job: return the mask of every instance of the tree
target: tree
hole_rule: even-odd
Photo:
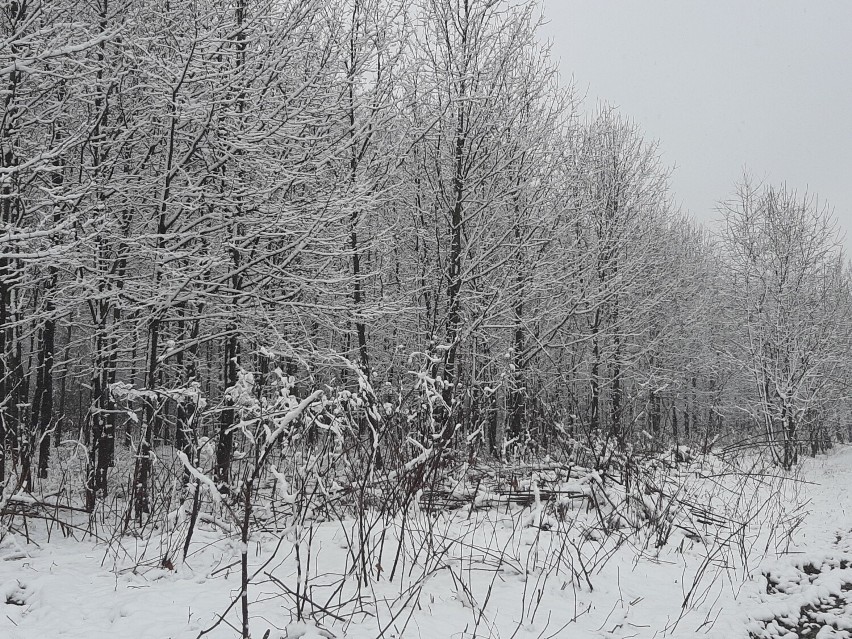
[[[409,130],[416,138],[406,167],[413,185],[410,192],[415,229],[414,240],[419,263],[416,288],[420,299],[422,339],[443,398],[438,427],[447,442],[459,426],[471,425],[477,383],[490,387],[500,379],[498,363],[515,343],[517,354],[513,411],[520,417],[524,384],[521,378],[525,327],[523,289],[531,274],[531,259],[548,225],[544,220],[550,189],[546,160],[554,158],[564,115],[571,103],[556,89],[555,72],[534,38],[537,25],[532,6],[479,0],[430,0],[417,4],[416,19],[419,23],[411,67],[416,76],[409,84]]]
[[[607,106],[590,123],[580,139],[576,157],[579,187],[574,197],[582,213],[580,240],[588,261],[583,277],[589,281],[583,296],[582,309],[589,349],[584,383],[588,384],[587,422],[592,432],[598,432],[624,450],[630,435],[632,417],[626,410],[630,397],[627,388],[631,373],[635,376],[644,353],[665,334],[666,326],[660,323],[669,293],[679,277],[666,259],[664,249],[670,238],[667,175],[660,165],[655,145],[646,143],[635,126]],[[645,364],[654,368],[655,362],[646,359]]]
[[[810,196],[801,196],[785,187],[757,187],[746,177],[737,188],[737,199],[724,205],[725,226],[722,236],[727,281],[727,304],[729,321],[740,328],[734,335],[729,354],[752,384],[751,392],[739,406],[764,431],[773,453],[785,469],[797,463],[799,436],[802,427],[826,406],[838,400],[830,383],[849,354],[848,328],[850,319],[849,282],[846,276],[836,223],[829,209]]]
[[[72,232],[85,210],[86,189],[70,178],[85,142],[93,137],[93,122],[79,116],[90,106],[86,89],[98,76],[91,54],[116,35],[111,31],[91,31],[85,21],[74,20],[72,8],[66,4],[35,1],[5,3],[0,18],[0,76],[5,77],[0,118],[0,362],[0,484],[5,481],[6,446],[11,444],[20,467],[19,483],[28,490],[32,485],[31,460],[36,447],[39,451],[39,477],[46,477],[49,454],[49,436],[53,421],[53,383],[57,323],[75,305],[63,288],[62,274],[73,268],[73,255],[79,241]]]

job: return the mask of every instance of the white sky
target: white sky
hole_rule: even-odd
[[[657,139],[664,163],[677,166],[671,180],[676,199],[704,224],[716,219],[715,203],[728,197],[745,166],[756,177],[815,193],[831,205],[846,235],[846,248],[852,247],[852,0],[640,0],[544,0],[544,37],[552,41],[552,55],[559,60],[563,82],[574,80],[578,93],[585,94],[587,107],[605,99],[635,121],[650,139]]]

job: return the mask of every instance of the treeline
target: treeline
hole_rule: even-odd
[[[628,119],[603,106],[586,118],[540,42],[536,4],[496,0],[3,0],[0,26],[0,479],[7,490],[30,487],[50,470],[52,445],[70,441],[87,452],[87,505],[107,489],[117,446],[128,445],[136,454],[134,485],[144,493],[150,480],[153,447],[163,441],[191,451],[202,435],[215,441],[215,480],[227,491],[246,398],[285,392],[300,400],[318,389],[351,397],[359,433],[388,454],[416,455],[418,441],[495,457],[548,451],[593,439],[601,454],[637,447],[767,444],[785,467],[794,464],[803,440],[817,449],[844,435],[849,423],[850,276],[831,215],[812,198],[744,182],[725,210],[724,230],[713,236],[677,210],[655,146]]]

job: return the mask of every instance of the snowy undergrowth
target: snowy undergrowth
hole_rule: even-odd
[[[786,553],[766,560],[747,586],[749,596],[741,607],[749,619],[749,636],[755,639],[807,639],[817,637],[821,639],[852,637],[852,522],[852,449],[845,447],[806,462],[802,474],[812,479],[811,483],[802,486],[808,512]]]
[[[120,490],[91,516],[80,511],[35,509],[28,501],[59,502],[61,490],[13,500],[20,513],[5,519],[10,528],[0,547],[0,592],[5,598],[0,637],[239,637],[240,556],[244,549],[248,556],[250,629],[253,637],[437,637],[613,637],[692,636],[745,637],[773,614],[764,575],[789,564],[797,533],[812,534],[813,525],[794,504],[807,499],[818,507],[817,488],[711,457],[676,463],[673,456],[646,459],[619,477],[553,462],[513,468],[462,467],[446,473],[396,511],[381,507],[383,492],[390,497],[394,488],[382,483],[362,490],[361,511],[344,508],[346,493],[339,485],[322,493],[304,483],[301,491],[268,481],[260,490],[248,545],[242,546],[232,509],[206,496],[183,561],[189,516],[175,486],[176,455],[169,448],[158,451],[161,472],[159,502],[167,515],[157,526],[121,529],[127,501]],[[826,473],[845,457],[839,454],[822,462]],[[446,501],[437,509],[436,495]]]

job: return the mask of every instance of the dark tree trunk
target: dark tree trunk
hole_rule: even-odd
[[[465,195],[464,165],[466,121],[465,110],[469,107],[461,102],[457,107],[457,121],[454,150],[453,205],[450,211],[450,247],[447,295],[448,306],[447,327],[447,348],[444,370],[445,385],[442,395],[448,411],[452,413],[455,386],[458,376],[458,355],[461,319],[461,301],[460,297],[462,280],[464,201]],[[453,435],[450,415],[443,425],[444,438],[448,438]],[[465,96],[466,84],[462,80],[460,94]]]
[[[135,511],[138,524],[142,522],[143,515],[150,513],[150,501],[149,486],[152,462],[151,455],[155,425],[159,417],[159,402],[155,393],[157,386],[157,355],[159,347],[160,322],[155,318],[149,323],[149,341],[148,362],[146,376],[146,387],[150,394],[145,400],[144,415],[139,452],[136,462],[135,482]]]
[[[595,312],[594,321],[591,328],[592,338],[592,358],[590,376],[590,390],[591,390],[589,423],[591,431],[594,433],[600,428],[600,379],[599,381],[601,359],[599,337],[600,317],[601,313],[599,307]]]
[[[676,401],[673,397],[671,411],[672,428],[673,438],[676,444],[680,443],[679,442],[679,432],[678,417],[676,405]]]
[[[221,411],[214,474],[216,485],[223,494],[230,494],[230,471],[234,437],[232,429],[235,419],[235,411],[231,397],[226,395],[224,402],[225,408]],[[224,385],[226,390],[237,383],[238,375],[238,341],[236,335],[232,335],[225,340],[224,359]]]
[[[524,347],[524,331],[521,322],[523,311],[523,304],[519,303],[515,305],[516,324],[513,334],[513,354],[512,361],[514,366],[512,387],[509,393],[509,439],[517,438],[519,442],[526,426],[527,412],[527,390],[525,380],[523,355]]]
[[[52,420],[53,406],[53,369],[55,338],[55,320],[53,316],[54,309],[52,302],[47,302],[46,307],[47,318],[42,331],[34,401],[32,414],[33,432],[38,433],[39,443],[38,477],[43,479],[47,477],[50,451],[50,425]]]

